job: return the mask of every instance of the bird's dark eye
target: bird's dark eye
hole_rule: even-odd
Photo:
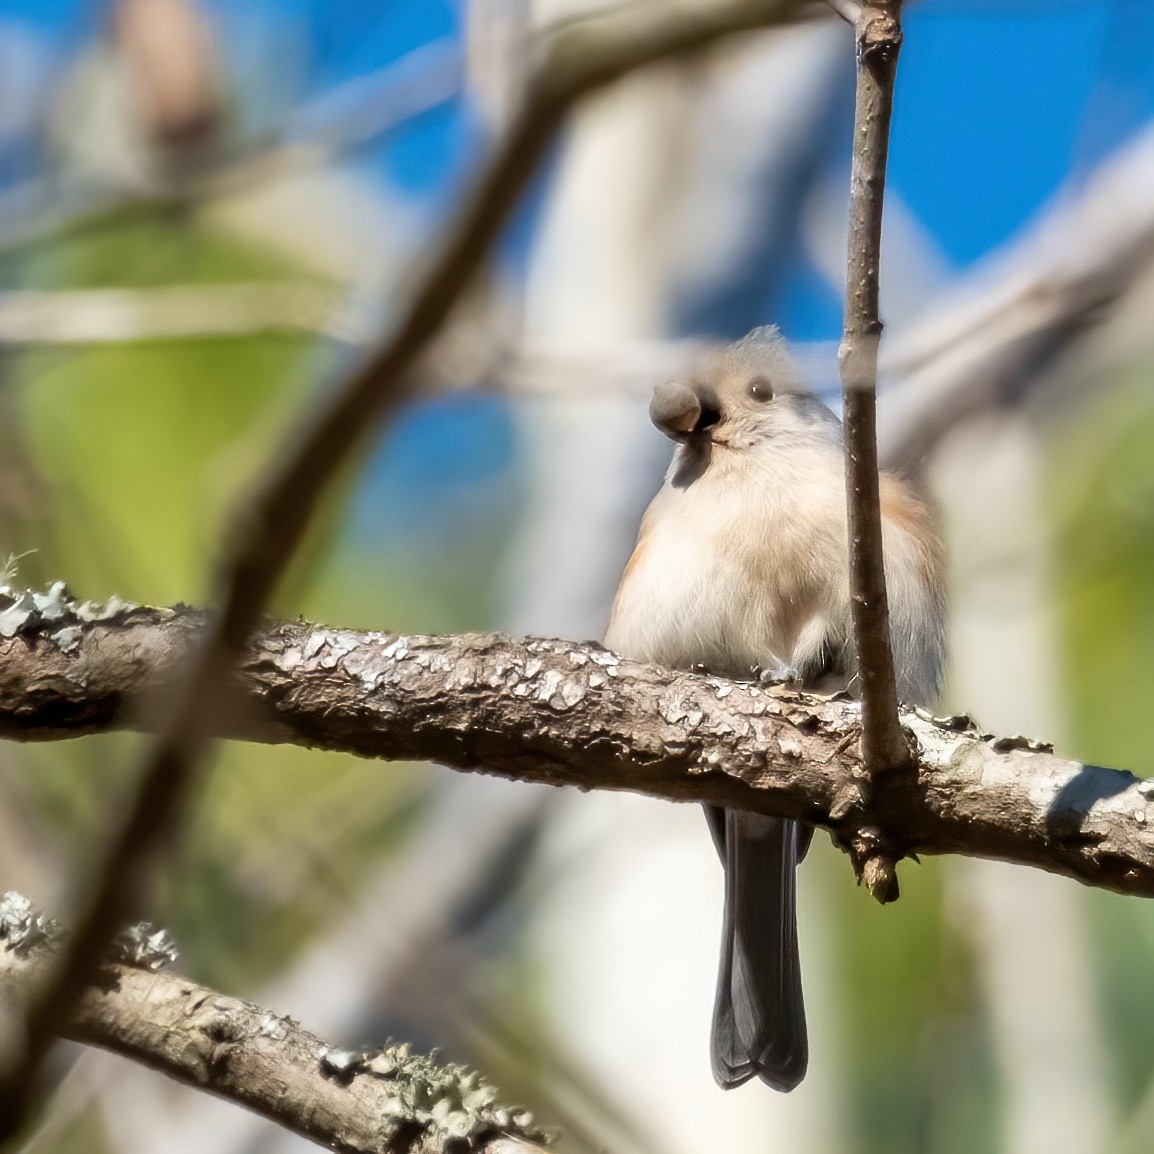
[[[759,402],[767,402],[773,399],[774,395],[773,389],[768,380],[763,377],[758,377],[751,381],[747,389],[748,396],[752,399]]]

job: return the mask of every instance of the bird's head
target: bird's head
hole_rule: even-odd
[[[838,419],[807,386],[776,327],[766,326],[754,330],[738,342],[707,353],[685,380],[657,385],[649,408],[652,422],[669,437],[690,446],[712,444],[735,450],[748,450],[762,445],[785,446],[795,443],[837,443],[842,431]]]

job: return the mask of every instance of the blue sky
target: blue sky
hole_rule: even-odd
[[[907,9],[890,162],[890,183],[960,271],[1012,236],[1067,179],[1077,179],[1154,113],[1154,5],[1144,0],[928,0]],[[210,0],[234,57],[277,81],[283,98],[316,96],[339,82],[375,70],[425,42],[459,33],[458,7],[443,0]],[[442,491],[449,502],[453,485],[498,471],[514,450],[502,411],[487,403],[465,408],[455,401],[412,416],[370,465],[371,507],[392,504],[379,498],[410,478]],[[477,141],[466,110],[458,104],[428,115],[356,158],[366,172],[428,202],[433,211],[447,211],[477,153]],[[829,287],[801,263],[791,269],[774,310],[789,336],[831,340],[839,334],[841,306]],[[95,0],[5,0],[0,19],[19,21],[54,51],[65,54],[89,35],[103,6]]]
[[[1137,126],[1151,111],[1150,45],[1154,40],[1150,5],[1131,0],[1106,3],[1040,5],[1007,14],[951,14],[932,3],[910,8],[896,96],[891,161],[894,186],[955,262],[964,266],[1013,234],[1072,171],[1092,163]],[[1105,86],[1127,84],[1131,101],[1109,108],[1091,101]],[[1144,34],[1126,41],[1112,35],[1120,23]]]
[[[953,261],[962,267],[1011,235],[1071,172],[1088,167],[1154,112],[1154,6],[1144,0],[1022,0],[998,4],[990,0],[931,0],[908,8],[891,155],[891,181]],[[303,96],[376,68],[428,41],[458,32],[458,7],[443,0],[258,0],[212,0],[211,7],[225,25],[251,39],[278,25],[295,29],[303,44],[299,82]],[[369,158],[384,175],[417,194],[441,198],[458,182],[473,139],[460,108],[429,116]],[[5,0],[2,17],[22,22],[63,48],[76,43],[93,25],[102,7],[96,0]]]
[[[891,183],[956,265],[962,268],[1011,236],[1069,175],[1088,169],[1154,112],[1154,5],[1142,0],[1028,0],[998,4],[990,0],[931,0],[908,8],[891,152]],[[286,32],[301,46],[292,63],[299,95],[303,97],[379,67],[427,41],[459,33],[458,6],[443,0],[253,0],[210,0],[211,7],[245,56],[283,51]],[[362,158],[372,171],[415,194],[444,205],[460,182],[476,143],[465,112],[458,106],[428,116]],[[4,0],[2,18],[23,23],[65,52],[90,32],[103,6],[95,0]]]

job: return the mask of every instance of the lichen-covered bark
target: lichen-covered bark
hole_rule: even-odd
[[[965,719],[938,721],[907,711],[901,717],[920,750],[916,769],[883,776],[862,801],[859,704],[706,675],[670,671],[618,658],[596,644],[480,635],[429,637],[340,630],[303,623],[271,623],[254,638],[237,673],[233,707],[214,721],[221,735],[338,750],[384,759],[427,759],[465,770],[557,785],[629,790],[675,801],[702,801],[794,817],[828,827],[846,845],[862,830],[878,829],[897,853],[964,853],[1036,866],[1123,892],[1154,896],[1154,811],[1147,821],[1148,786],[1127,772],[1085,766],[1020,739],[997,739],[980,733]],[[115,728],[147,728],[172,671],[206,621],[201,611],[126,606],[96,620],[29,621],[0,643],[0,737],[51,739]]]
[[[240,1104],[328,1148],[352,1154],[544,1154],[544,1134],[526,1111],[499,1105],[497,1091],[473,1070],[413,1053],[403,1044],[369,1052],[349,1052],[329,1046],[289,1017],[201,986],[164,968],[176,955],[165,932],[141,924],[120,935],[114,955],[125,963],[103,966],[100,981],[85,991],[64,1030],[66,1037],[117,1052],[174,1078]],[[15,893],[0,895],[0,1011],[45,976],[55,954],[60,930]]]

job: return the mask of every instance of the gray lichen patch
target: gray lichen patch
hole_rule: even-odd
[[[40,948],[54,949],[65,939],[66,932],[58,921],[36,910],[27,897],[13,890],[0,895],[0,939],[5,949],[23,957]],[[168,932],[147,922],[138,922],[121,931],[114,939],[108,953],[109,962],[155,972],[174,962],[178,956],[175,944]]]
[[[14,891],[8,891],[0,896],[0,939],[5,949],[23,957],[40,947],[53,946],[63,937],[63,929],[57,921],[36,911],[28,898]]]
[[[970,715],[937,716],[920,708],[902,714],[902,722],[916,737],[923,767],[954,773],[964,769],[969,777],[974,767],[983,761],[982,752],[988,751],[996,755],[1016,753],[1048,755],[1054,752],[1050,743],[1021,736],[998,737],[981,729]]]
[[[509,692],[519,698],[531,697],[537,701],[547,704],[551,710],[562,713],[574,708],[585,700],[591,680],[582,663],[576,663],[568,660],[573,654],[569,653],[563,662],[558,658],[557,664],[548,666],[537,656],[529,657],[520,672],[513,670],[516,679],[507,686]],[[499,688],[506,681],[502,678],[494,688]]]
[[[705,715],[693,694],[683,694],[674,690],[667,694],[663,694],[657,704],[657,713],[667,724],[681,726],[690,735],[700,726]]]
[[[110,953],[113,961],[136,968],[155,972],[175,962],[179,955],[174,941],[167,930],[142,921],[128,927],[120,933],[114,941]]]
[[[965,762],[974,747],[975,740],[988,736],[979,734],[974,727],[957,725],[961,718],[937,718],[922,709],[902,715],[902,722],[913,734],[918,744],[923,766],[934,771],[943,771],[955,768],[957,762]]]
[[[78,601],[63,581],[56,581],[45,591],[15,588],[10,585],[0,585],[0,637],[9,638],[35,633],[39,637],[46,637],[64,652],[71,653],[78,649],[85,624],[115,622],[142,607],[113,595],[104,601]],[[156,613],[171,616],[174,612],[169,609],[154,609]]]
[[[391,1045],[378,1052],[354,1052],[326,1047],[320,1055],[321,1072],[346,1084],[361,1075],[392,1083],[392,1091],[385,1106],[382,1127],[388,1141],[404,1127],[421,1126],[432,1148],[459,1146],[463,1150],[479,1150],[488,1139],[500,1134],[540,1143],[548,1138],[527,1110],[499,1105],[497,1090],[476,1071],[461,1065],[441,1062],[434,1057],[413,1054],[408,1044]]]

